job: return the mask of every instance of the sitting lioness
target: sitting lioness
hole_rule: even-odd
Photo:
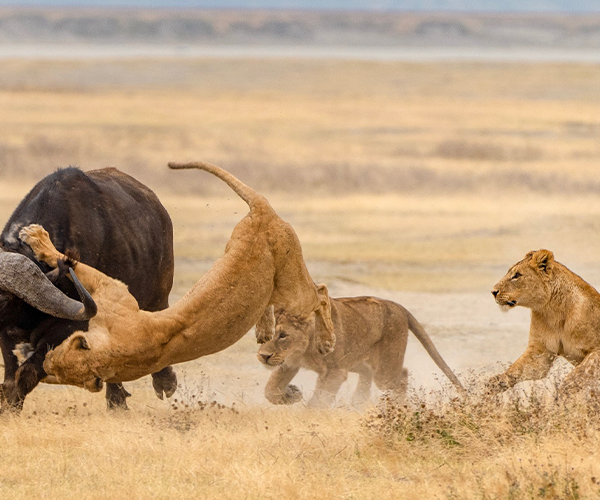
[[[560,389],[580,389],[599,379],[598,361],[600,357],[600,294],[590,285],[563,265],[555,261],[553,253],[547,250],[530,251],[524,259],[512,266],[508,272],[494,287],[492,293],[500,307],[506,311],[518,305],[531,309],[531,321],[528,345],[525,351],[504,373],[492,377],[486,384],[489,391],[495,393],[508,389],[520,381],[541,379],[545,377],[557,356],[562,356],[577,367],[566,378]]]
[[[456,386],[462,389],[462,385],[441,357],[428,335],[412,314],[399,304],[373,297],[329,298],[326,284],[319,284],[317,288],[324,314],[318,315],[314,312],[303,316],[294,316],[281,309],[273,311],[275,327],[272,338],[264,337],[262,332],[257,332],[257,340],[262,343],[256,356],[263,364],[276,367],[265,388],[265,396],[272,404],[291,404],[302,400],[301,390],[290,383],[301,367],[319,373],[316,389],[308,404],[314,407],[330,407],[340,387],[347,377],[348,372],[359,373],[359,381],[353,397],[353,404],[363,404],[369,399],[372,380],[382,390],[390,390],[400,399],[404,398],[407,386],[407,372],[403,365],[409,329],[413,332],[437,365]],[[330,353],[324,356],[318,352],[315,340],[324,328],[323,318],[332,318],[337,347]]]

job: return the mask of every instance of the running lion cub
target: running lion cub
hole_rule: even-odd
[[[334,403],[336,394],[350,371],[359,374],[359,381],[352,402],[359,405],[368,401],[373,380],[380,390],[389,390],[402,400],[406,394],[408,373],[403,365],[409,329],[413,332],[437,365],[456,387],[462,390],[462,385],[440,355],[426,332],[412,314],[399,304],[373,297],[329,298],[327,285],[319,284],[317,288],[324,314],[318,315],[314,312],[303,316],[294,316],[282,309],[266,311],[272,315],[275,328],[271,336],[262,331],[257,331],[257,341],[261,344],[257,356],[262,363],[275,368],[265,388],[265,396],[272,404],[291,404],[302,400],[302,392],[290,383],[301,367],[317,372],[319,376],[314,394],[308,404],[313,407],[329,407]],[[325,327],[322,318],[332,318],[337,347],[327,355],[319,354],[314,340]]]

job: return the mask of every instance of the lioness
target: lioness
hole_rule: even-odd
[[[193,163],[189,164],[168,164],[173,169],[200,169],[211,173],[223,181],[249,205],[249,212],[234,228],[223,255],[203,277],[174,305],[157,312],[142,311],[124,284],[81,262],[72,265],[79,279],[97,305],[97,314],[91,319],[87,331],[76,331],[64,342],[48,353],[43,365],[48,380],[83,387],[91,391],[98,391],[103,382],[115,383],[136,379],[148,373],[155,373],[167,366],[217,352],[235,343],[258,322],[269,306],[284,307],[296,314],[322,313],[317,289],[304,263],[300,242],[293,228],[281,219],[263,196],[223,169],[210,164]],[[21,229],[19,236],[24,243],[30,246],[37,260],[53,268],[66,257],[57,251],[43,227],[32,224]],[[331,324],[325,337],[317,340],[317,346],[324,354],[334,348],[335,336]],[[322,318],[328,325],[331,319]]]
[[[300,368],[307,368],[319,374],[315,392],[308,404],[314,407],[328,407],[333,403],[340,387],[347,377],[348,372],[359,373],[359,381],[353,397],[353,404],[361,404],[368,401],[373,378],[378,388],[391,391],[401,398],[405,396],[407,384],[407,370],[403,368],[403,364],[409,329],[413,332],[437,365],[456,386],[462,389],[462,385],[441,357],[428,335],[413,315],[400,305],[391,301],[371,297],[329,298],[327,285],[321,284],[317,286],[322,308],[328,313],[319,315],[314,312],[303,316],[294,316],[281,309],[274,311],[275,330],[272,338],[261,337],[262,331],[257,336],[257,341],[263,342],[258,351],[257,357],[263,364],[276,367],[265,388],[265,396],[272,404],[291,404],[302,400],[301,390],[290,383]],[[324,328],[322,317],[331,317],[336,337],[336,348],[327,355],[319,354],[314,341]]]
[[[489,391],[495,393],[505,390],[524,380],[536,380],[545,377],[556,357],[560,355],[576,366],[563,383],[560,389],[579,389],[598,379],[600,373],[597,362],[600,356],[600,294],[590,285],[563,265],[554,260],[553,252],[546,250],[530,251],[524,259],[512,266],[508,272],[494,287],[492,293],[500,307],[505,311],[519,305],[531,309],[531,321],[528,345],[524,353],[502,374],[492,377],[486,384]]]

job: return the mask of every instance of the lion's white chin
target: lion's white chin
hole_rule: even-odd
[[[502,312],[506,312],[510,310],[516,306],[516,304],[511,305],[506,303],[502,304],[499,304],[499,306]]]

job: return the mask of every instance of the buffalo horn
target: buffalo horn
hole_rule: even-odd
[[[70,270],[82,302],[75,301],[55,287],[34,262],[21,254],[9,252],[0,252],[0,289],[12,293],[37,309],[55,317],[80,321],[89,319],[95,315],[97,310],[95,302]]]

